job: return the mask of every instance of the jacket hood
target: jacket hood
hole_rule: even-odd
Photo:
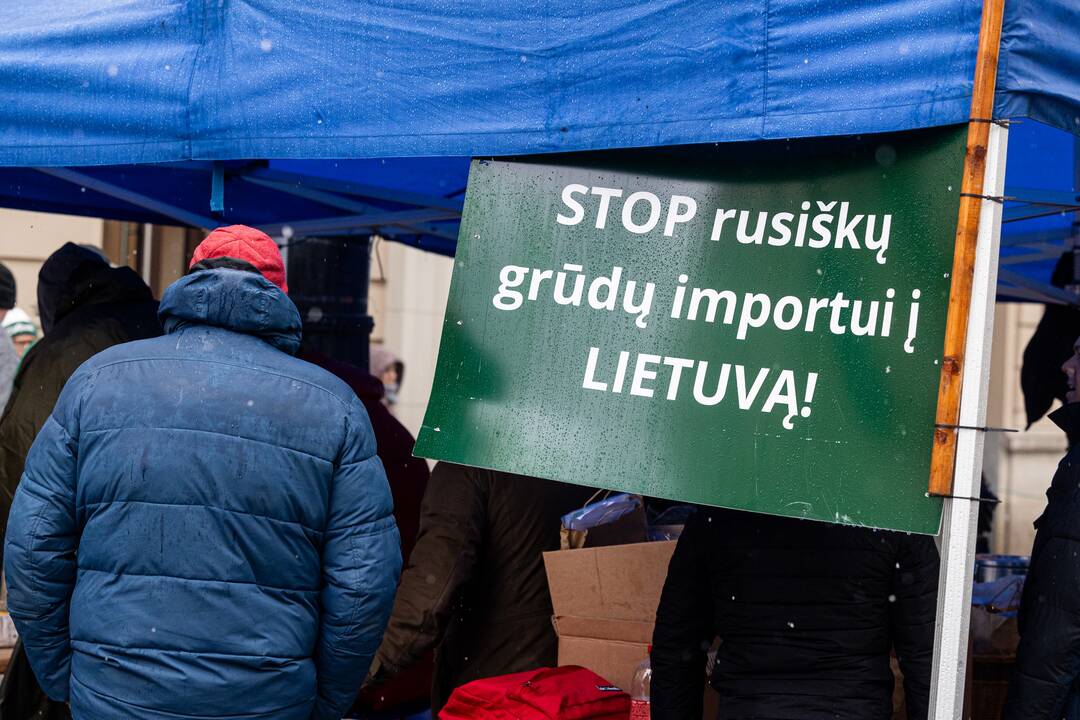
[[[39,271],[38,284],[38,309],[43,331],[47,333],[62,319],[76,309],[85,305],[122,302],[151,302],[153,297],[149,287],[134,271],[127,267],[112,268],[98,253],[71,243],[66,243],[46,260]]]
[[[371,374],[378,378],[382,376],[384,372],[396,363],[400,362],[398,357],[391,352],[381,347],[372,346],[369,352],[369,367]]]
[[[301,320],[298,310],[285,293],[261,275],[252,272],[223,268],[198,271],[182,278],[167,288],[162,298],[158,313],[165,333],[173,333],[187,325],[209,325],[259,337],[280,350],[295,355],[299,348],[301,337]]]

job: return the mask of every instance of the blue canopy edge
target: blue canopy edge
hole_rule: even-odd
[[[1080,136],[1080,3],[1075,0],[1006,0],[995,104],[995,115],[1000,118],[1026,117]]]
[[[980,0],[893,0],[871,4],[802,0],[712,2],[708,0],[559,0],[541,5],[501,0],[388,0],[380,2],[263,0],[177,1],[28,0],[0,4],[0,166],[115,165],[200,160],[499,155],[879,132],[963,122],[968,116],[981,7]],[[1076,0],[1007,0],[997,100],[998,115],[1032,117],[1071,132],[1080,131],[1080,26]]]

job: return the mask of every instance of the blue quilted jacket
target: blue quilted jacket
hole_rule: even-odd
[[[365,409],[349,388],[325,371],[292,357],[300,340],[300,318],[292,301],[260,275],[240,270],[213,269],[186,276],[167,289],[159,309],[166,336],[116,346],[93,357],[72,376],[30,452],[12,510],[5,543],[9,609],[43,689],[53,699],[69,699],[76,720],[211,718],[297,720],[341,718],[358,690],[384,630],[400,569],[399,542],[388,488]]]

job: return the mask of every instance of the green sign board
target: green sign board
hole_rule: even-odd
[[[434,385],[416,453],[425,457],[660,497],[773,514],[925,533],[938,532],[942,501],[926,496],[966,129],[944,128],[911,133],[841,139],[473,161]]]

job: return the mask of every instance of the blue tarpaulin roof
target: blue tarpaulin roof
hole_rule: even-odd
[[[1020,199],[1006,201],[1003,216],[998,297],[1077,303],[1078,298],[1046,286],[1063,248],[1063,241],[1075,235],[1080,201],[1075,183],[1080,166],[1076,137],[1035,122],[1015,123],[1010,127],[1005,196]]]
[[[260,158],[295,159],[492,155],[877,132],[962,122],[968,118],[982,0],[893,0],[857,3],[828,0],[557,0],[540,4],[499,0],[384,0],[380,2],[267,0],[24,0],[0,4],[0,165],[79,165]],[[1069,131],[1080,131],[1080,11],[1076,0],[1007,0],[996,107],[1000,116],[1028,116]]]
[[[25,0],[0,4],[0,205],[196,225],[236,221],[312,233],[378,232],[441,252],[452,252],[467,157],[880,132],[963,122],[968,118],[981,8],[981,0],[893,0],[871,3],[840,3],[827,0],[656,0],[557,0],[543,4],[489,0],[384,0],[380,2],[267,0]],[[1080,5],[1077,0],[1007,0],[995,106],[997,117],[1029,117],[1070,133],[1080,133]],[[215,160],[225,193],[223,211],[211,214],[209,199]],[[1033,187],[1067,194],[1075,189],[1069,186]]]

